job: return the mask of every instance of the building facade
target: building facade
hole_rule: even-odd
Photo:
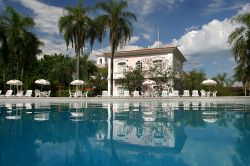
[[[169,46],[168,47],[156,48],[139,49],[139,50],[124,51],[116,52],[114,56],[113,71],[113,92],[119,92],[115,94],[123,94],[124,90],[122,86],[116,83],[116,80],[124,78],[126,72],[133,69],[137,69],[141,70],[144,74],[144,78],[149,79],[153,77],[149,75],[148,76],[147,71],[154,65],[161,65],[162,70],[173,70],[177,71],[181,75],[183,72],[183,65],[186,59],[176,46]],[[111,52],[98,55],[97,62],[97,67],[101,67],[108,66],[108,93],[110,96],[111,86],[111,79],[110,81],[111,74],[110,69],[111,71]]]

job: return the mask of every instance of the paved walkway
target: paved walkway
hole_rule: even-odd
[[[62,103],[83,102],[89,102],[93,103],[108,102],[112,102],[110,103],[117,102],[149,102],[154,101],[163,102],[161,101],[167,102],[171,102],[176,101],[174,102],[193,101],[201,102],[204,101],[208,102],[225,103],[233,103],[238,104],[242,103],[246,104],[250,104],[250,96],[231,96],[229,97],[214,97],[216,98],[208,97],[203,97],[205,98],[197,97],[95,97],[79,98],[59,97],[33,97],[29,98],[25,97],[17,98],[19,97],[0,97],[0,103],[13,103],[28,102],[37,103],[43,102],[58,103]]]

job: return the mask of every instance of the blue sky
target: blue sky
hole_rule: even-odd
[[[209,78],[219,73],[225,72],[232,76],[235,64],[233,56],[231,52],[231,48],[227,43],[227,37],[237,25],[231,23],[229,19],[240,13],[250,12],[250,4],[248,0],[128,0],[129,9],[136,14],[138,20],[134,25],[134,33],[131,41],[123,49],[129,50],[132,49],[152,47],[158,46],[157,41],[158,26],[160,30],[160,46],[173,45],[177,45],[183,54],[188,60],[183,69],[189,71],[195,69],[203,69]],[[5,6],[11,6],[15,8],[20,12],[26,15],[33,17],[36,23],[36,33],[44,43],[43,52],[47,54],[62,53],[74,56],[73,48],[67,51],[65,43],[58,31],[57,22],[58,18],[63,15],[63,7],[76,5],[77,0],[0,0],[0,12],[2,12]],[[107,41],[102,44],[96,44],[91,59],[95,59],[95,55],[103,49],[107,51],[109,49]],[[94,6],[94,4],[101,0],[85,0],[85,4],[89,6]]]

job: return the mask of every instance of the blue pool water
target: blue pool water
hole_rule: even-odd
[[[197,102],[155,102],[133,103],[74,103],[62,104],[40,103],[22,103],[12,104],[4,103],[0,105],[0,166],[84,166],[82,165],[91,166],[164,166],[184,166],[188,165],[197,166],[225,165],[244,166],[250,165],[250,105],[246,104],[232,104]]]

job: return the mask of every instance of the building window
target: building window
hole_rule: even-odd
[[[102,64],[102,59],[99,59],[99,64]]]
[[[161,70],[163,66],[162,61],[163,60],[154,60],[153,63],[154,67],[160,69]]]
[[[124,62],[119,62],[118,65],[118,72],[122,72],[121,73],[125,72],[126,63]]]
[[[138,70],[142,71],[142,62],[141,61],[137,61],[136,64],[136,65],[135,69]]]

